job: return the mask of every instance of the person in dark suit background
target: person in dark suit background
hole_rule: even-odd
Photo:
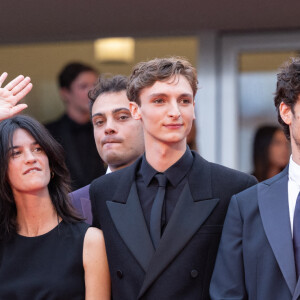
[[[208,289],[227,207],[232,195],[256,183],[254,177],[207,161],[187,147],[186,139],[195,118],[194,109],[194,99],[197,89],[197,77],[195,69],[185,60],[178,58],[156,59],[138,64],[134,69],[129,81],[127,93],[133,118],[142,122],[145,142],[145,154],[129,166],[93,181],[90,188],[93,216],[93,225],[102,229],[104,234],[112,283],[112,295],[114,299],[209,299]]]
[[[94,130],[94,137],[98,152],[103,161],[108,165],[107,173],[113,172],[129,165],[135,161],[140,156],[144,153],[144,141],[141,121],[132,118],[129,108],[129,101],[126,94],[126,89],[128,80],[126,76],[119,75],[109,78],[99,77],[98,82],[92,91],[88,94],[91,101],[90,108],[90,113]],[[80,189],[70,193],[70,198],[77,211],[85,218],[87,223],[91,224],[92,220],[91,203],[90,204],[89,190],[90,184]]]
[[[286,136],[290,140],[292,153],[288,166],[280,173],[272,178],[262,182],[232,197],[225,222],[222,237],[210,288],[211,299],[251,299],[255,300],[266,299],[278,300],[299,299],[300,295],[300,283],[299,279],[300,269],[300,218],[300,120],[300,103],[299,99],[300,91],[300,59],[293,59],[283,67],[277,76],[277,87],[274,100],[278,115],[279,122],[282,126]]]
[[[73,62],[65,66],[61,71],[58,77],[58,81],[60,90],[60,94],[66,109],[65,113],[56,121],[46,124],[46,127],[57,141],[63,146],[66,154],[66,164],[71,174],[72,186],[72,190],[80,188],[90,183],[92,180],[105,173],[105,168],[102,161],[97,152],[93,136],[93,128],[90,122],[89,109],[89,104],[88,91],[93,88],[98,76],[98,72],[90,66],[77,62]]]

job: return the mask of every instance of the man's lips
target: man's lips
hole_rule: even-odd
[[[115,143],[119,143],[123,142],[123,140],[118,138],[104,138],[102,141],[102,145]]]
[[[164,126],[170,129],[177,129],[182,127],[184,125],[180,123],[172,123],[170,124],[164,124]]]
[[[22,174],[25,175],[31,172],[32,171],[41,171],[41,169],[36,167],[32,167],[34,168],[30,168],[26,170],[26,171]]]

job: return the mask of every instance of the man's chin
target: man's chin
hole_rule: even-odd
[[[105,154],[107,155],[104,155],[104,159],[103,160],[109,165],[117,165],[122,164],[123,159],[122,158],[122,157],[118,152],[114,151],[108,151],[110,152]]]

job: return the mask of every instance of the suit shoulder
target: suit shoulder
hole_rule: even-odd
[[[248,199],[251,198],[256,197],[258,188],[262,183],[258,183],[254,185],[249,187],[246,189],[240,192],[233,196],[240,200],[246,198],[244,199]]]
[[[73,198],[76,198],[85,197],[89,195],[89,191],[90,185],[91,184],[87,185],[70,193],[69,195]]]
[[[257,196],[257,193],[260,188],[264,188],[271,185],[275,184],[285,176],[288,176],[288,167],[283,170],[283,171],[276,175],[249,188],[237,194],[236,195],[237,199],[240,201],[245,198],[245,199],[255,197]]]
[[[92,181],[90,188],[90,189],[94,189],[97,186],[102,186],[109,187],[113,184],[118,183],[120,178],[127,175],[129,170],[130,170],[131,166],[129,166],[119,170],[109,173],[99,177]]]
[[[229,182],[232,184],[234,182],[239,183],[243,183],[247,184],[251,186],[257,183],[257,179],[253,176],[237,170],[233,169],[214,163],[210,163],[212,171],[212,175],[217,179],[222,179],[222,181]]]

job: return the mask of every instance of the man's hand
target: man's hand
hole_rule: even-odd
[[[24,78],[24,76],[20,75],[14,79],[1,89],[1,87],[8,75],[5,71],[0,77],[0,121],[11,117],[17,114],[26,108],[27,108],[27,104],[16,104],[29,93],[32,88],[32,84],[29,77]]]

